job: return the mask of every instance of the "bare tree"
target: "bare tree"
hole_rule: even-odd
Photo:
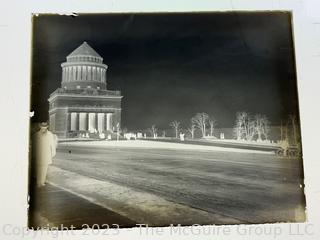
[[[117,141],[119,141],[121,129],[120,127],[120,123],[117,123],[116,127],[117,131]]]
[[[237,140],[247,139],[249,134],[248,128],[249,126],[248,121],[249,123],[249,115],[245,112],[237,112],[236,115],[236,124],[234,128],[234,132],[236,136]]]
[[[246,140],[251,141],[252,141],[256,132],[255,123],[250,115],[249,115],[247,120],[245,130],[246,128]]]
[[[270,126],[270,122],[266,116],[263,116],[262,121],[263,125],[262,123],[262,133],[264,136],[265,140],[267,140],[269,136],[270,130],[271,129]]]
[[[289,142],[289,126],[288,122],[286,122],[285,129],[285,140]]]
[[[153,124],[150,129],[148,129],[154,139],[157,138],[157,133],[158,129],[157,129],[155,124]]]
[[[288,136],[289,138],[288,133],[288,123],[287,121],[284,125],[282,121],[281,120],[280,133],[280,138],[281,142],[283,140],[288,141]]]
[[[238,141],[242,139],[242,129],[243,131],[241,123],[238,118],[238,115],[236,118],[235,125],[233,129],[233,132],[235,137]]]
[[[212,138],[213,134],[214,128],[217,124],[216,120],[212,117],[213,118],[210,118],[208,122],[209,122],[210,130],[210,135]]]
[[[171,122],[169,125],[174,129],[176,138],[178,138],[178,135],[180,127],[180,122],[179,122],[175,120],[176,121]]]
[[[196,128],[196,127],[195,123],[191,121],[189,128],[187,128],[187,131],[191,134],[191,138],[194,139],[194,135]]]
[[[124,136],[128,131],[126,127],[124,127],[121,131]]]
[[[248,113],[244,112],[238,112],[236,115],[236,124],[234,128],[234,132],[237,139],[238,140],[244,139],[245,140],[252,141],[256,135],[258,140],[262,140],[262,135],[267,140],[270,129],[270,124],[266,116],[257,114],[253,119]]]
[[[200,129],[202,134],[202,137],[205,137],[206,135],[206,129],[207,123],[209,119],[209,115],[208,114],[203,112],[204,113],[198,113],[192,118],[192,122],[196,125],[196,127]]]
[[[263,139],[261,137],[262,133],[263,123],[261,115],[256,115],[254,119],[254,123],[255,129],[256,134],[258,135],[257,140],[260,141]]]
[[[257,135],[257,140],[260,141],[262,140],[262,135],[266,140],[268,137],[268,135],[270,130],[269,121],[266,116],[257,114],[259,115],[257,115],[255,116],[253,122],[254,120],[254,135]]]
[[[293,143],[295,146],[298,142],[297,126],[296,123],[296,116],[294,115],[289,115],[290,123],[292,126]]]
[[[166,131],[164,129],[162,132],[162,137],[165,138],[166,136]]]

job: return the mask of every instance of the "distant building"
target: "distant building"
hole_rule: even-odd
[[[107,81],[106,74],[108,66],[103,63],[103,58],[85,42],[66,57],[67,61],[61,64],[62,70],[62,77],[61,88],[56,89],[49,97],[49,113],[50,129],[61,138],[71,137],[75,137],[93,134],[111,134],[120,126],[121,118],[121,101],[122,97],[120,91],[113,91],[107,90]]]

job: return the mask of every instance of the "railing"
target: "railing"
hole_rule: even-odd
[[[54,91],[54,92],[50,94],[50,97],[56,94],[61,94],[61,95],[65,94],[69,94],[86,95],[97,95],[97,96],[101,95],[106,96],[104,95],[117,96],[121,96],[121,91],[104,90],[92,89],[89,88],[85,89],[69,89],[59,88]]]

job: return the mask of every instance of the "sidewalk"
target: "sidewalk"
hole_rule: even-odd
[[[97,224],[101,227],[104,224],[108,224],[111,229],[112,224],[117,224],[121,227],[130,227],[135,226],[135,222],[114,212],[86,200],[51,184],[48,184],[40,189],[36,189],[31,196],[31,202],[29,212],[29,227],[32,228],[47,227],[68,228],[72,226],[76,229],[80,229]]]
[[[127,220],[131,218],[133,222],[140,223],[146,223],[152,226],[167,226],[171,223],[174,224],[191,225],[195,223],[210,224],[236,224],[241,222],[236,219],[215,213],[211,213],[182,204],[169,201],[159,196],[150,193],[138,191],[131,188],[110,182],[96,179],[63,169],[56,166],[50,166],[48,173],[48,181],[61,189],[64,189],[71,193],[77,202],[71,199],[65,199],[61,198],[60,202],[55,200],[56,210],[51,218],[49,214],[44,215],[51,221],[55,220],[55,223],[65,220],[70,224],[75,222],[82,223],[87,223],[91,222],[98,223],[96,217],[104,223],[108,223],[107,220],[122,226],[132,226],[132,222]],[[89,211],[79,211],[78,205],[83,206],[79,200],[90,202],[98,209],[108,209],[122,215],[109,215],[109,212],[104,213],[97,210]],[[70,212],[72,208],[78,213],[75,214],[69,213],[69,219],[64,216]],[[55,219],[54,216],[62,212],[63,216]],[[44,199],[44,202],[50,202],[50,199]],[[81,216],[77,220],[79,212],[81,212]],[[125,216],[122,218],[119,216]]]

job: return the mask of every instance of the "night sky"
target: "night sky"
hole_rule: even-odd
[[[33,18],[32,91],[32,104],[31,109],[35,111],[34,121],[46,121],[48,117],[48,97],[61,83],[61,63],[66,61],[66,56],[85,41],[104,58],[104,63],[109,66],[107,74],[107,88],[111,90],[121,90],[123,96],[122,105],[122,126],[131,130],[148,128],[155,123],[159,128],[167,128],[171,121],[178,120],[186,127],[191,117],[198,112],[206,112],[217,120],[218,127],[233,127],[236,111],[245,111],[254,114],[266,114],[273,125],[279,125],[281,120],[286,121],[288,114],[297,114],[297,97],[294,55],[291,28],[291,17],[289,13],[278,12],[270,13],[229,13],[114,14],[96,15],[80,15],[76,17],[55,15],[41,15]]]

